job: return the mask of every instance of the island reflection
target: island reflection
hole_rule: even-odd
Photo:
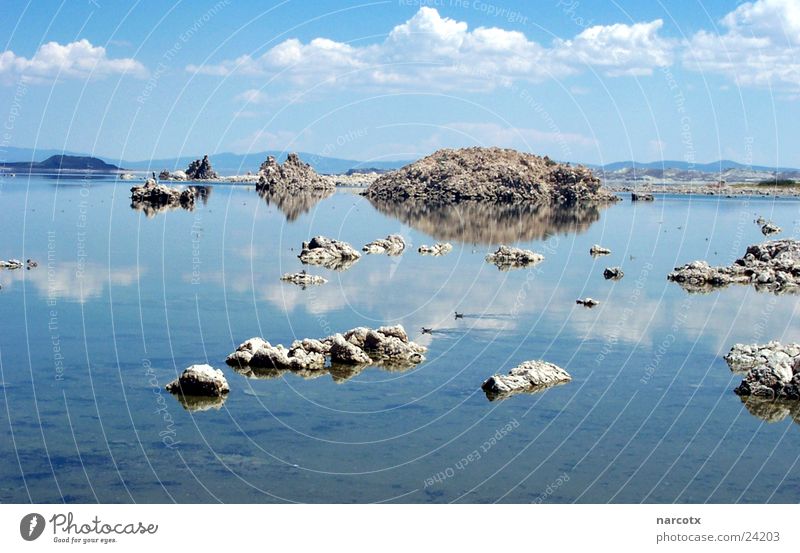
[[[264,199],[268,206],[274,204],[285,216],[287,221],[290,222],[297,220],[300,216],[308,212],[317,204],[335,193],[335,189],[292,190],[294,191],[282,190],[275,190],[271,191],[263,189],[257,193]]]
[[[613,204],[579,204],[564,206],[528,202],[494,203],[475,201],[441,204],[409,199],[399,202],[370,198],[371,203],[379,212],[399,220],[405,224],[438,240],[450,240],[489,245],[493,244],[546,239],[554,235],[584,232],[599,219],[602,208]]]

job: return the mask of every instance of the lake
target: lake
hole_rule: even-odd
[[[773,198],[657,197],[656,201],[568,211],[546,208],[462,206],[457,209],[416,204],[374,205],[351,189],[327,195],[261,198],[250,185],[213,185],[193,210],[144,211],[130,208],[129,181],[19,177],[4,180],[1,187],[0,258],[37,259],[38,268],[0,271],[0,364],[2,452],[0,502],[527,502],[546,503],[797,502],[800,498],[800,408],[787,404],[744,402],[732,391],[742,378],[729,370],[722,357],[735,342],[800,341],[797,295],[774,295],[741,285],[705,294],[689,294],[665,277],[673,267],[696,259],[727,265],[764,237],[753,220],[760,215],[783,227],[782,238],[800,235],[800,202]],[[288,345],[294,338],[322,337],[356,327],[399,323],[428,348],[427,361],[403,372],[371,367],[355,375],[322,371],[314,378],[279,371],[237,372],[223,362],[239,343],[253,336]],[[320,234],[361,245],[392,233],[402,234],[410,244],[402,256],[365,255],[346,272],[306,267],[330,282],[306,289],[278,280],[283,273],[303,269],[297,257],[303,241]],[[479,387],[485,379],[533,358],[564,366],[573,382],[536,393],[490,402]],[[197,362],[223,369],[232,390],[224,401],[185,405],[162,388],[181,371]],[[502,242],[544,253],[545,261],[530,268],[502,272],[483,259]],[[418,246],[447,239],[454,251],[443,257],[420,256]],[[603,280],[603,268],[618,265],[626,274],[619,282]],[[595,242],[611,249],[612,255],[594,258],[587,253]],[[588,295],[601,302],[591,310],[574,303]]]

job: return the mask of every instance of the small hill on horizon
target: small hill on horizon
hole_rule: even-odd
[[[106,162],[99,158],[87,156],[61,155],[53,155],[40,162],[27,161],[23,162],[11,162],[3,163],[0,168],[7,170],[19,172],[47,172],[80,171],[116,172],[121,170],[121,168]]]

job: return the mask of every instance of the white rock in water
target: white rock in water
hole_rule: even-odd
[[[544,256],[533,251],[501,245],[496,252],[486,256],[486,261],[494,264],[501,270],[506,270],[525,267],[538,263],[544,260]]]
[[[303,263],[323,266],[327,268],[338,270],[345,270],[354,264],[362,255],[351,246],[351,245],[345,242],[321,236],[316,236],[309,241],[303,243],[301,252],[298,257]]]
[[[595,243],[590,249],[590,254],[594,256],[605,255],[611,254],[611,250],[607,248],[601,246]]]
[[[397,234],[388,236],[384,239],[379,239],[365,245],[361,250],[371,254],[380,254],[385,253],[389,255],[399,255],[405,248],[406,244],[403,237]]]
[[[206,396],[217,397],[228,393],[230,389],[228,384],[222,371],[214,368],[206,364],[197,364],[186,368],[179,377],[165,386],[166,390],[172,393],[180,393],[191,396]]]
[[[328,282],[326,278],[316,275],[312,275],[304,271],[297,273],[286,273],[281,278],[282,281],[290,282],[297,285],[304,287],[311,285],[320,285]]]
[[[527,361],[512,369],[508,375],[494,375],[483,383],[482,388],[490,400],[508,396],[517,393],[538,391],[543,388],[570,381],[571,377],[565,370],[549,362],[539,360],[535,361]]]
[[[424,361],[425,347],[409,340],[408,336],[401,324],[393,326],[384,326],[374,329],[359,327],[352,329],[343,334],[336,334],[320,340],[306,338],[294,341],[289,349],[281,345],[273,346],[261,338],[252,338],[242,343],[225,361],[230,365],[241,368],[247,367],[285,369],[296,371],[317,371],[325,368],[325,357],[329,356],[332,362],[341,365],[382,365],[393,368],[409,367]]]
[[[431,246],[425,245],[419,246],[418,252],[424,255],[429,255],[438,256],[445,255],[451,251],[452,251],[453,247],[450,243],[437,243]]]

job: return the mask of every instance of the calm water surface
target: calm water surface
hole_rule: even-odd
[[[800,409],[785,405],[742,402],[732,391],[742,376],[732,374],[721,357],[735,341],[800,340],[797,296],[774,296],[744,286],[693,296],[664,278],[673,266],[699,258],[726,265],[763,238],[753,220],[761,214],[784,228],[783,237],[799,235],[800,202],[786,200],[664,197],[655,202],[567,212],[465,205],[456,210],[411,204],[375,206],[346,189],[326,197],[259,197],[251,186],[214,186],[194,211],[147,212],[131,209],[127,182],[16,177],[0,187],[0,257],[39,260],[36,270],[0,271],[0,363],[2,455],[0,497],[1,502],[378,502],[797,502],[800,498]],[[400,323],[429,348],[427,361],[403,373],[370,368],[357,375],[322,373],[316,378],[273,372],[240,374],[223,364],[226,355],[252,335],[288,345],[296,337],[320,337],[354,327]],[[412,245],[401,257],[365,256],[346,272],[308,268],[330,279],[327,285],[304,290],[278,280],[282,273],[303,268],[296,257],[301,242],[319,233],[360,245],[393,232],[403,234]],[[539,357],[561,365],[574,376],[571,384],[491,403],[479,388],[485,377]],[[225,371],[232,391],[224,402],[184,405],[161,388],[187,365],[206,362]],[[502,272],[482,259],[501,242],[541,251],[547,259],[535,268]],[[454,252],[439,258],[418,255],[418,245],[451,240]],[[621,265],[626,275],[619,283],[603,280],[604,267]],[[593,259],[587,252],[594,242],[612,248],[613,255]],[[573,303],[587,295],[602,303],[591,311]],[[420,326],[434,327],[434,334],[420,335]]]

